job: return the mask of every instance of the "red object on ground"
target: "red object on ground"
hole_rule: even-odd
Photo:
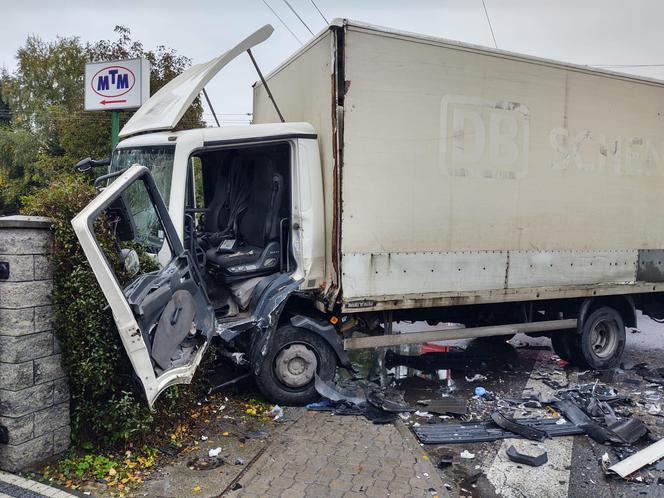
[[[421,354],[423,354],[433,352],[448,352],[449,350],[449,346],[442,345],[438,345],[433,343],[424,343],[421,347]]]

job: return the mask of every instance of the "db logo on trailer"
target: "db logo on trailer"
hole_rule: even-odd
[[[92,77],[91,84],[92,90],[101,97],[113,99],[121,97],[129,92],[134,86],[136,82],[136,77],[132,71],[125,67],[117,65],[111,65],[101,69]],[[107,100],[100,102],[102,104],[126,102],[126,100],[121,99],[109,101]]]

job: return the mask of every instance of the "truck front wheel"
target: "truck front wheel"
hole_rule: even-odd
[[[334,352],[324,339],[312,332],[289,325],[285,325],[277,330],[270,350],[264,359],[260,372],[256,377],[256,382],[261,392],[271,401],[279,404],[290,405],[304,405],[317,400],[319,396],[315,389],[314,379],[316,373],[322,379],[328,381],[333,380],[336,369],[336,356]]]
[[[597,309],[585,318],[581,328],[580,334],[576,334],[576,340],[573,345],[576,349],[574,356],[581,360],[585,367],[598,370],[609,369],[614,367],[619,363],[625,347],[626,333],[622,317],[616,310],[610,307],[602,307]]]

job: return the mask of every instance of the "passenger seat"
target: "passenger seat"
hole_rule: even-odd
[[[279,242],[280,228],[280,211],[284,192],[283,176],[277,172],[276,164],[270,157],[262,156],[253,161],[253,178],[249,187],[247,209],[241,214],[237,224],[236,241],[227,249],[215,247],[206,251],[209,269],[213,275],[225,282],[232,282],[251,277],[273,273],[278,270],[281,258]]]

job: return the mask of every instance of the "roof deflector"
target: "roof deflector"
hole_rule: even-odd
[[[170,130],[175,127],[193,101],[200,93],[204,87],[222,68],[239,55],[269,38],[273,31],[273,26],[266,24],[228,51],[218,57],[207,62],[195,65],[190,68],[172,80],[151,97],[146,103],[142,105],[121,130],[119,136],[123,138],[139,133],[151,131]]]

